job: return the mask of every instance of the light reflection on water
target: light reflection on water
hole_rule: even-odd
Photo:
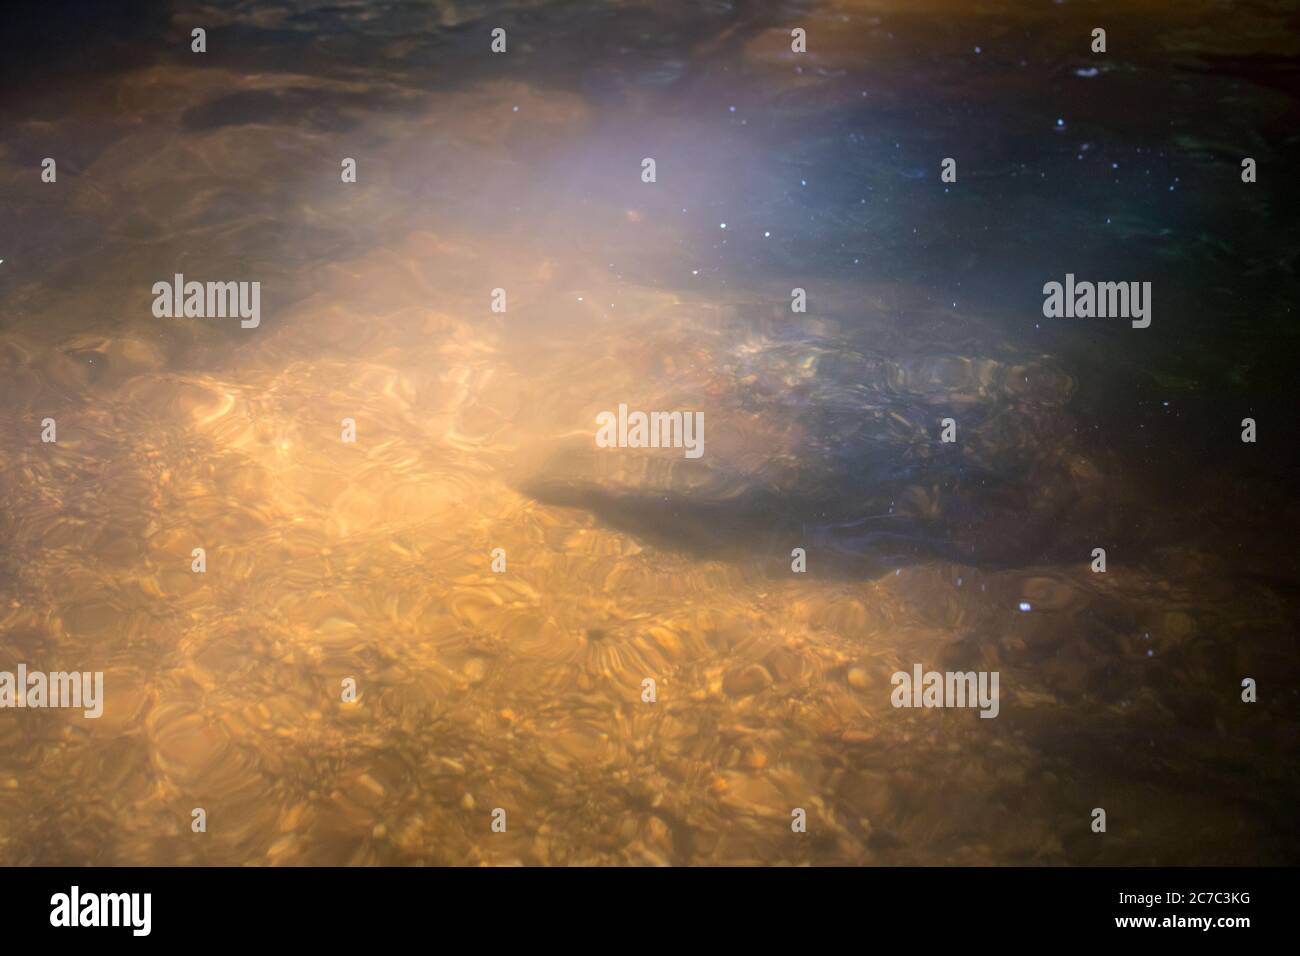
[[[960,5],[833,4],[807,16],[774,4],[674,13],[595,3],[489,13],[461,5],[336,7],[267,2],[214,18],[206,57],[177,54],[190,14],[125,38],[140,57],[10,105],[0,175],[7,222],[0,289],[0,668],[103,669],[109,701],[99,722],[57,711],[7,711],[0,720],[0,863],[1167,863],[1295,860],[1295,595],[1285,483],[1205,435],[1281,380],[1263,334],[1223,306],[1241,270],[1205,236],[1228,202],[1209,188],[1220,144],[1295,111],[1294,99],[1261,83],[1235,104],[1204,96],[1196,124],[1166,135],[1084,87],[1063,38],[1083,20],[1067,7],[1058,26],[995,4],[984,27],[950,12]],[[1242,29],[1239,49],[1202,21],[1135,19],[1141,53],[1113,55],[1112,91],[1137,70],[1151,109],[1225,87],[1170,64],[1293,53]],[[1158,285],[1154,329],[1040,327],[1040,284],[1071,270],[1128,279],[1144,260]],[[889,674],[913,666],[1001,671],[1002,716],[891,709]],[[618,406],[704,411],[707,454],[595,448],[594,415]],[[261,280],[263,322],[154,319],[150,286],[179,272],[197,280]],[[943,197],[929,171],[950,152],[962,155],[961,190]],[[486,57],[485,30],[509,13],[514,54]],[[797,65],[785,37],[806,19],[816,55]],[[1253,712],[1236,701],[1241,676],[1273,685]],[[1120,158],[1159,167],[1160,183],[1105,171]],[[35,183],[43,155],[61,157],[58,188]],[[1091,807],[1106,806],[1112,826],[1103,840],[1087,831]],[[1198,198],[1173,207],[1163,187],[1175,174]],[[957,448],[933,440],[946,415],[961,423]],[[343,678],[359,680],[360,705],[337,703]],[[809,549],[809,574],[789,574],[793,546]],[[1111,571],[1092,575],[1087,557],[1107,544]],[[358,158],[359,183],[338,182],[341,157]],[[809,835],[789,833],[792,807],[809,810]],[[808,315],[788,311],[794,286],[809,289]],[[58,445],[37,442],[44,416],[58,420]],[[642,157],[657,157],[659,183],[639,183]],[[188,832],[194,806],[207,808],[210,833]],[[1030,55],[1006,36],[1016,28],[1040,39]],[[508,810],[508,832],[488,832],[492,807]],[[358,444],[339,442],[341,419],[357,420]],[[659,681],[659,702],[639,702],[644,677]],[[496,286],[510,295],[506,316],[488,310]],[[202,546],[209,572],[190,573],[191,548]],[[509,573],[490,573],[496,547],[507,549]]]

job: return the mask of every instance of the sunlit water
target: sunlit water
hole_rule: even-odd
[[[0,711],[0,863],[888,864],[1296,862],[1297,736],[1293,378],[1295,332],[1294,17],[1280,2],[1239,9],[1124,3],[1103,58],[1086,51],[1097,11],[1073,3],[537,4],[266,3],[68,15],[66,40],[10,38],[0,168],[0,667],[105,671],[104,717],[51,710]],[[1001,672],[1001,714],[891,708],[889,676],[917,665]],[[1041,285],[1065,275],[1154,282],[1152,328],[1113,319],[1043,319]],[[595,415],[617,408],[704,411],[705,454],[595,447]],[[173,277],[262,282],[262,322],[153,317],[151,285]],[[492,26],[508,28],[509,53],[488,54]],[[1259,160],[1260,183],[1240,183],[1241,156]],[[1261,420],[1259,444],[1238,440],[1246,415]],[[791,27],[808,29],[810,53],[790,53]],[[188,52],[194,25],[208,27],[208,53]],[[958,158],[958,184],[938,181],[942,157]],[[937,441],[943,417],[960,423],[956,446]],[[58,158],[58,184],[39,182],[42,157]],[[1241,678],[1259,680],[1260,703],[1240,702]],[[358,160],[358,183],[340,183],[342,158]],[[790,572],[792,548],[808,550],[808,573]],[[1107,574],[1089,570],[1092,548],[1107,548]],[[792,288],[807,289],[808,313],[790,312]],[[1090,832],[1092,808],[1107,809],[1108,833]],[[794,807],[808,811],[809,833],[790,832]],[[58,421],[58,443],[39,441],[44,417]],[[208,833],[191,833],[193,807],[208,811]],[[642,158],[656,158],[658,182],[641,183]],[[207,573],[191,572],[192,548],[207,549]],[[495,287],[508,290],[508,312],[489,310]],[[362,699],[339,699],[350,676]]]

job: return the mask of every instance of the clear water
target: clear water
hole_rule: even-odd
[[[25,34],[22,3],[4,47],[0,196],[0,667],[105,671],[106,712],[0,711],[0,864],[1147,864],[1297,862],[1295,394],[1297,33],[1294,6],[1122,3],[1102,15],[1084,3],[835,2],[827,3],[137,3],[129,16],[71,3],[55,31]],[[1001,715],[891,708],[889,674],[914,666],[1001,672]],[[1043,317],[1041,287],[1067,274],[1153,283],[1153,323]],[[595,447],[595,414],[617,408],[704,411],[706,454]],[[153,317],[151,286],[173,277],[262,282],[261,322]],[[1109,54],[1087,52],[1096,25],[1109,26]],[[488,54],[492,27],[508,29],[509,53]],[[190,27],[208,28],[208,53],[189,53]],[[941,418],[959,421],[959,444],[937,441]],[[789,52],[793,26],[808,30],[809,54]],[[1240,183],[1243,155],[1259,161],[1259,183]],[[1260,420],[1258,444],[1238,440],[1245,416]],[[808,549],[808,573],[790,573],[791,548]],[[1259,703],[1240,702],[1241,678],[1259,681]],[[958,183],[938,181],[944,156],[958,159]],[[58,159],[57,184],[39,181],[44,156]],[[342,158],[358,160],[358,183],[340,183]],[[808,313],[790,313],[793,287],[808,290]],[[1089,831],[1094,806],[1108,810],[1108,833]],[[809,833],[790,832],[793,807],[808,811]],[[1107,548],[1107,574],[1089,570],[1092,548]],[[193,807],[208,811],[208,833],[189,831]],[[58,443],[39,442],[44,417],[57,419]],[[207,574],[190,572],[192,548],[207,549]],[[494,287],[508,289],[508,312],[489,310]],[[340,442],[341,419],[356,419],[358,442]],[[645,156],[657,159],[657,183],[639,180]],[[362,700],[339,700],[350,676]]]

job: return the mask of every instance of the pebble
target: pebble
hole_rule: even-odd
[[[723,679],[723,689],[728,696],[735,697],[743,697],[753,695],[770,686],[773,682],[770,674],[762,665],[752,664],[743,668],[729,672]]]

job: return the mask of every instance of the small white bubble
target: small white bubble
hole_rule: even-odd
[[[1022,612],[1028,612],[1032,609],[1032,605],[1027,601],[1021,601],[1018,605],[1019,610]]]

